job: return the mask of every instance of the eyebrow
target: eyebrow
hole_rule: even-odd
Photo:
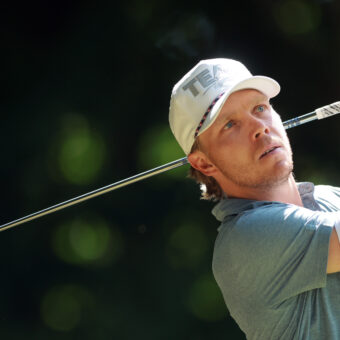
[[[226,112],[224,116],[222,116],[219,114],[216,120],[216,123],[220,123],[221,121],[225,121],[230,119],[234,115],[236,114],[236,111],[233,110],[233,111]],[[266,101],[271,105],[270,100],[271,99],[262,94],[259,94],[259,97],[256,98],[250,102],[249,106],[255,105],[261,102]]]
[[[228,111],[230,112],[225,112],[225,114],[223,115],[219,114],[216,120],[216,123],[219,124],[222,122],[226,122],[224,121],[231,119],[229,118],[233,118],[231,117],[237,113],[234,111]]]

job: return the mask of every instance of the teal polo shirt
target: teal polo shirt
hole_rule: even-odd
[[[215,244],[213,258],[213,274],[221,290],[228,310],[248,339],[253,340],[279,339],[340,340],[340,273],[326,274],[330,235],[335,224],[340,218],[340,189],[329,186],[315,186],[311,183],[300,183],[298,186],[304,207],[278,202],[261,201],[227,198],[218,203],[212,212],[221,223]]]

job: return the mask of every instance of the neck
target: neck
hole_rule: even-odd
[[[279,185],[268,188],[234,188],[234,191],[231,187],[226,188],[226,192],[229,197],[233,197],[249,199],[268,201],[276,201],[284,203],[297,205],[302,207],[303,205],[297,186],[292,173],[286,181]]]

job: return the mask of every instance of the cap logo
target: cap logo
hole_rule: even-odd
[[[210,87],[214,86],[217,88],[223,87],[228,80],[228,73],[229,71],[230,74],[231,70],[227,71],[219,65],[213,65],[213,76],[207,68],[206,68],[185,84],[184,84],[182,88],[184,91],[189,90],[195,98],[200,92],[198,88],[197,89],[197,84],[194,83],[198,82],[203,88],[205,93]]]
[[[208,69],[205,69],[188,82],[182,87],[183,90],[187,90],[189,89],[193,96],[196,97],[199,93],[199,91],[195,85],[196,82],[198,81],[205,90],[209,85],[211,85],[217,81],[211,74]]]

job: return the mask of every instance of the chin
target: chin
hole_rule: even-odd
[[[257,178],[254,178],[251,186],[255,188],[270,189],[270,188],[279,186],[287,182],[291,175],[293,170],[293,162],[281,162],[276,164],[274,169],[272,168],[269,170],[260,173]]]
[[[293,165],[292,163],[280,169],[273,174],[273,176],[269,176],[267,182],[272,182],[270,183],[274,186],[278,186],[281,185],[287,181],[289,181],[288,180],[292,174],[293,170]]]

